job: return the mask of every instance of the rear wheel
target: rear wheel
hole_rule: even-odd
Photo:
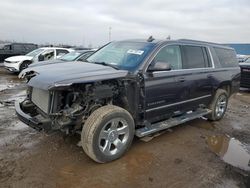
[[[222,119],[226,111],[228,103],[228,94],[225,90],[221,89],[218,89],[210,105],[209,104],[209,109],[213,110],[212,111],[207,117],[209,120],[213,120],[214,121]]]
[[[91,158],[97,162],[102,163],[108,162],[119,158],[127,151],[131,144],[134,136],[134,132],[135,128],[133,119],[129,112],[124,109],[117,106],[108,105],[99,108],[92,113],[85,123],[83,127],[81,136],[82,146],[86,154]]]

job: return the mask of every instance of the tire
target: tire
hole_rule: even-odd
[[[117,106],[109,105],[101,107],[96,110],[89,116],[84,125],[82,129],[81,137],[81,141],[83,149],[88,156],[95,161],[99,163],[103,163],[112,161],[117,159],[121,157],[129,148],[131,144],[134,137],[134,133],[135,129],[134,121],[132,117],[129,112],[124,109]]]
[[[218,89],[215,94],[213,99],[209,106],[209,109],[213,111],[208,115],[207,116],[208,119],[213,121],[217,121],[221,119],[222,119],[226,111],[228,103],[228,94],[225,90],[221,89]]]
[[[20,69],[20,72],[25,69],[29,67],[27,66],[31,63],[26,61],[24,62],[20,65],[19,71]]]

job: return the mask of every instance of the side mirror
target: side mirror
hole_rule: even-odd
[[[40,54],[38,57],[38,61],[44,61],[44,55]]]
[[[165,62],[162,62],[158,61],[154,63],[149,66],[148,69],[149,72],[160,71],[167,71],[171,70],[171,65],[169,63]]]

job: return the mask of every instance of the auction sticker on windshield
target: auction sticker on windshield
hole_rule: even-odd
[[[126,52],[130,54],[142,55],[144,52],[145,51],[139,50],[134,50],[130,49]]]

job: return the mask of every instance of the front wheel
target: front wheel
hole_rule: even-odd
[[[28,68],[28,67],[30,64],[31,63],[26,61],[22,63],[20,67],[20,72],[25,69]]]
[[[218,89],[210,105],[209,104],[209,109],[212,110],[211,114],[210,114],[206,117],[210,120],[215,121],[222,119],[226,111],[228,103],[228,94],[225,90],[221,89]]]
[[[91,158],[97,162],[102,163],[112,161],[119,158],[127,151],[131,144],[134,136],[135,127],[133,119],[129,112],[124,109],[117,106],[109,105],[98,108],[92,113],[86,121],[83,127],[81,137],[82,146],[86,154]]]

